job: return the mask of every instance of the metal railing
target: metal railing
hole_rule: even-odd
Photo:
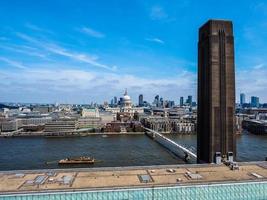
[[[157,135],[167,141],[174,146],[180,149],[185,153],[194,158],[197,158],[197,155],[189,149],[182,145],[177,143],[170,139],[164,136],[158,132],[148,128],[144,127],[143,127],[145,130]]]

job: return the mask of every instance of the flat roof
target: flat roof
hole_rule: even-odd
[[[238,163],[240,168],[239,170],[232,170],[227,166],[223,164],[219,165],[211,164],[205,164],[199,165],[195,164],[162,166],[123,167],[107,168],[90,168],[68,169],[56,169],[34,170],[6,171],[0,173],[0,194],[26,193],[36,193],[58,191],[66,191],[95,190],[108,189],[131,188],[154,187],[187,185],[221,183],[267,181],[267,162]],[[149,177],[149,181],[141,181],[139,177]]]

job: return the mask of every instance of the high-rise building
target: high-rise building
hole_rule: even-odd
[[[157,108],[159,105],[159,95],[156,95],[154,99],[154,103]]]
[[[228,156],[235,157],[236,151],[236,146],[234,128],[235,96],[234,42],[232,21],[217,20],[210,20],[199,29],[198,56],[198,109],[197,132],[197,154],[198,162],[204,162],[208,163],[215,162],[215,158]]]
[[[182,97],[180,97],[180,106],[183,106],[184,104],[184,98]]]
[[[240,95],[240,104],[242,107],[244,103],[245,104],[246,103],[245,99],[245,95],[246,94],[242,93]]]
[[[169,108],[171,108],[175,106],[175,102],[174,101],[170,101],[169,99],[167,106]]]
[[[144,106],[143,98],[143,94],[140,94],[139,97],[139,103],[138,103],[140,107]]]
[[[158,107],[164,107],[164,101],[162,97],[161,96]]]
[[[251,98],[251,107],[253,107],[258,108],[259,106],[259,97],[253,96]]]
[[[187,102],[187,103],[190,107],[192,104],[192,97],[193,96],[189,95],[186,102]]]
[[[117,105],[118,103],[117,98],[118,97],[114,96],[114,104]]]

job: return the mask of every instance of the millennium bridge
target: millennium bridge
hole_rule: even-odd
[[[186,147],[185,145],[179,144],[160,133],[154,130],[144,127],[142,128],[146,131],[146,135],[147,135],[169,150],[170,151],[177,156],[183,159],[187,162],[192,163],[196,163],[197,156],[195,150],[191,147]]]

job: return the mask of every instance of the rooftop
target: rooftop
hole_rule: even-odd
[[[0,194],[17,193],[43,192],[54,191],[96,190],[98,189],[146,187],[159,186],[188,185],[199,184],[220,183],[258,181],[267,181],[267,162],[256,162],[252,163],[238,163],[241,169],[233,171],[228,166],[222,165],[214,165],[210,164],[204,165],[182,165],[160,166],[131,167],[111,168],[64,169],[54,169],[23,171],[10,171],[0,172]]]

